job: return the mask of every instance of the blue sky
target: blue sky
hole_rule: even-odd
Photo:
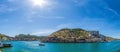
[[[82,28],[88,30],[99,30],[101,34],[105,34],[104,35],[113,37],[120,38],[120,19],[120,7],[119,5],[120,1],[116,0],[0,0],[0,32],[9,36],[14,36],[20,33],[23,33],[28,34],[28,33],[41,36],[49,35],[49,34],[62,28]]]

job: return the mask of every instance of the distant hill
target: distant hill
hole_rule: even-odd
[[[9,40],[9,36],[8,36],[4,34],[1,34],[0,32],[0,41]]]
[[[114,38],[109,37],[99,34],[99,31],[89,31],[82,29],[78,28],[74,29],[73,29],[66,28],[59,30],[46,37],[44,40],[41,41],[46,42],[64,42],[68,43],[69,42],[74,42],[72,43],[77,42],[103,42],[110,41]]]
[[[41,40],[45,38],[45,36],[39,36],[28,34],[19,34],[14,37],[10,38],[10,40],[17,41],[32,41]]]

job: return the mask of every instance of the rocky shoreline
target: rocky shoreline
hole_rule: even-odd
[[[48,37],[50,38],[45,38],[47,39],[41,42],[48,43],[46,42],[57,43],[87,43],[100,42],[110,42],[107,40],[95,39],[73,39],[65,40],[53,38]]]

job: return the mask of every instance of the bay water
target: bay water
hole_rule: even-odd
[[[44,42],[45,46],[39,46],[39,43],[41,42],[37,41],[12,41],[8,43],[11,43],[13,47],[7,48],[0,48],[0,52],[120,52],[120,41],[105,42],[103,43],[45,43]]]

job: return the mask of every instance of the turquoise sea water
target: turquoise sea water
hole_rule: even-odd
[[[120,52],[120,41],[115,41],[104,43],[45,43],[45,46],[41,46],[37,45],[40,43],[37,41],[12,41],[14,42],[9,42],[14,46],[10,48],[0,48],[1,52]]]

